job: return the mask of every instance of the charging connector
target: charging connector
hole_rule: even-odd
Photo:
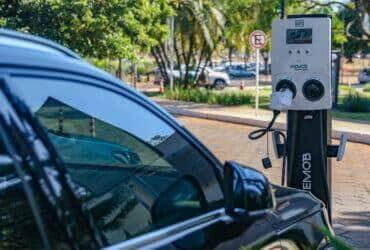
[[[271,94],[270,103],[271,107],[274,107],[274,109],[283,110],[290,106],[293,100],[293,92],[289,89],[285,88],[278,91],[276,91]]]

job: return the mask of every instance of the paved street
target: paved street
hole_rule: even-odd
[[[370,249],[370,146],[368,145],[353,143],[348,143],[346,153],[342,162],[333,161],[333,220],[336,233],[354,247],[358,249]],[[178,117],[178,120],[201,140],[221,161],[230,160],[235,160],[239,162],[256,168],[266,174],[272,183],[280,183],[281,173],[281,161],[274,159],[272,144],[269,149],[273,167],[268,170],[263,169],[260,159],[266,156],[266,137],[257,141],[250,141],[247,136],[249,132],[255,129],[254,127],[208,120],[185,117]]]
[[[267,126],[267,124],[272,118],[272,111],[264,109],[259,109],[258,113],[258,117],[256,117],[254,108],[243,105],[241,106],[232,106],[212,105],[200,103],[168,100],[160,98],[151,98],[157,103],[166,109],[171,113],[181,115],[194,116],[198,118],[207,118],[230,122],[236,121],[237,123],[257,125],[260,126]],[[333,124],[333,136],[338,139],[342,133],[346,133],[349,141],[362,142],[370,145],[370,124],[365,122],[344,121],[342,120],[333,119],[332,126]],[[284,111],[277,119],[274,126],[281,128],[285,128],[286,114]],[[265,123],[265,125],[261,124]]]

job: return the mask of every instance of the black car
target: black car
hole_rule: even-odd
[[[0,249],[94,249],[98,248],[117,249],[282,249],[325,249],[329,242],[327,235],[332,233],[324,205],[310,193],[270,184],[262,173],[234,162],[220,163],[212,153],[165,111],[145,97],[113,77],[81,60],[76,54],[52,42],[32,36],[0,29],[0,231]]]

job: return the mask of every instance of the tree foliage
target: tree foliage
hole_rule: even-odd
[[[195,76],[200,76],[201,65],[207,65],[211,58],[213,52],[221,40],[223,34],[224,22],[223,16],[215,2],[210,0],[174,0],[170,2],[175,12],[174,21],[174,31],[173,44],[176,63],[177,67],[180,72],[180,76],[185,86],[191,84],[190,79],[189,70],[196,70]],[[169,79],[168,74],[170,66],[170,56],[165,42],[163,42],[152,48],[152,53],[156,60],[163,76],[167,83]]]
[[[49,38],[70,48],[87,57],[102,58],[124,58],[135,60],[140,51],[148,51],[152,47],[157,45],[159,41],[164,40],[168,32],[168,28],[164,18],[171,14],[172,9],[168,4],[168,0],[159,0],[155,1],[145,0],[80,0],[76,1],[62,0],[21,0],[19,1],[7,0],[0,2],[0,9],[1,17],[0,25],[4,27],[23,31]]]
[[[209,65],[214,55],[227,49],[230,56],[234,52],[240,52],[244,53],[250,51],[248,40],[250,33],[256,29],[264,30],[268,37],[268,44],[262,52],[270,50],[271,23],[274,18],[278,18],[280,0],[122,0],[1,0],[0,5],[0,26],[23,31],[49,38],[70,48],[86,57],[95,58],[124,59],[135,62],[143,52],[151,52],[165,81],[169,82],[169,72],[171,57],[168,44],[169,27],[168,22],[170,18],[174,17],[174,35],[173,42],[175,64],[185,85],[191,84],[189,70],[195,70],[197,75],[203,69],[202,65]],[[332,15],[333,25],[333,48],[339,48],[344,44],[346,57],[350,57],[359,50],[368,51],[369,46],[369,18],[370,2],[366,0],[351,0],[350,2],[311,0],[286,0],[287,14],[302,13],[326,13]]]

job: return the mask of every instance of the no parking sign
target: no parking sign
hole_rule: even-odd
[[[265,47],[267,42],[266,34],[263,31],[259,30],[255,30],[250,34],[249,39],[250,46],[254,48],[255,49],[260,49]]]

